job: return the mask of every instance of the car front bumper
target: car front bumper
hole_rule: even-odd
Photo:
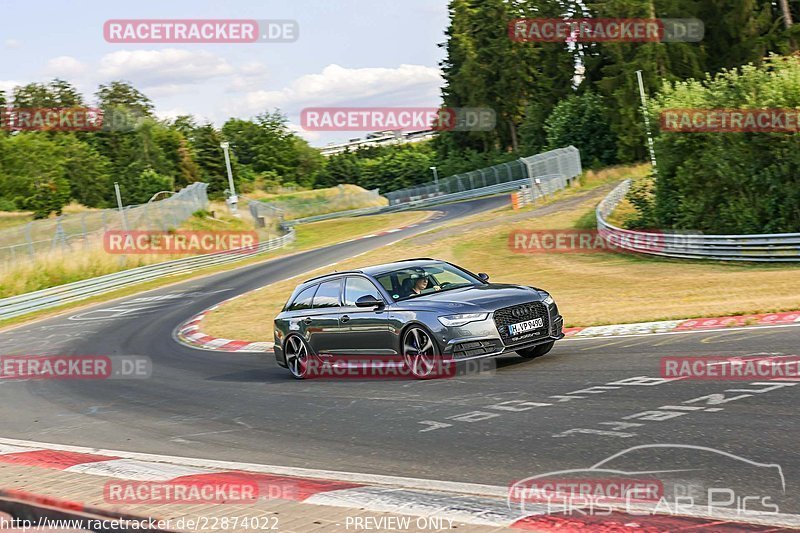
[[[546,328],[535,331],[512,342],[506,342],[502,337],[495,322],[493,313],[485,320],[473,322],[459,327],[444,328],[437,335],[443,344],[442,353],[445,358],[455,361],[466,361],[497,356],[563,339],[563,317],[550,309],[548,313],[548,320]]]

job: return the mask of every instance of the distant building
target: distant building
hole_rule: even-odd
[[[356,138],[343,143],[331,143],[319,149],[323,156],[328,156],[340,153],[349,150],[353,151],[363,147],[403,144],[417,142],[431,139],[438,133],[434,130],[426,130],[405,132],[388,130],[384,131],[368,133],[364,139]]]

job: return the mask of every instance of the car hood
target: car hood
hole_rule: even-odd
[[[463,312],[490,312],[500,308],[533,301],[543,300],[546,296],[537,289],[525,286],[505,284],[488,284],[483,285],[436,292],[397,303],[398,307],[406,309],[421,310],[426,309],[451,312],[455,314]]]

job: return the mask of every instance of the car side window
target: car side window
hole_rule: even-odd
[[[341,279],[326,282],[319,284],[319,289],[315,295],[313,301],[313,309],[321,308],[336,307],[340,306],[340,301]]]
[[[373,283],[366,279],[361,277],[347,277],[345,283],[344,302],[346,306],[355,306],[358,299],[366,295],[373,296],[378,299],[382,299],[378,290]]]
[[[287,310],[290,311],[302,310],[311,308],[314,295],[319,286],[320,285],[312,285],[299,293]]]

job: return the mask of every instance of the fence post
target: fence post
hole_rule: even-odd
[[[29,256],[33,259],[35,256],[35,252],[31,235],[31,227],[33,223],[30,222],[25,225],[25,233],[26,241],[28,245]]]

